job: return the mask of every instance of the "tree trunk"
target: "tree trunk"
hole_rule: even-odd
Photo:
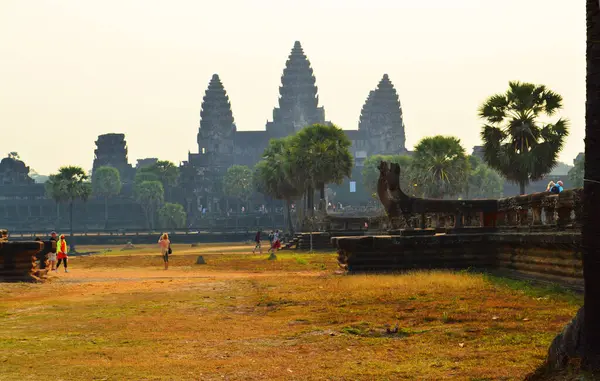
[[[524,181],[520,181],[522,182],[519,182],[520,190],[520,195],[524,195],[525,193],[525,187],[526,185]]]
[[[307,197],[308,203],[308,212],[307,216],[312,218],[314,215],[314,189],[311,185],[308,190],[308,199]]]
[[[325,185],[326,184],[323,183],[319,184],[320,197],[319,204],[319,210],[321,211],[326,210],[325,190]]]
[[[105,196],[105,226],[104,228],[105,230],[108,229],[108,196]]]
[[[287,227],[289,232],[293,237],[294,231],[293,226],[291,218],[291,214],[290,210],[291,206],[291,200],[287,199],[286,200],[285,202],[286,206],[286,217],[288,226]]]
[[[73,201],[71,200],[69,204],[69,218],[70,232],[71,238],[73,235]]]
[[[584,298],[585,313],[584,318],[584,334],[586,345],[584,360],[586,367],[592,370],[600,370],[600,238],[600,165],[600,5],[598,0],[587,0],[587,46],[586,53],[587,57],[586,90],[587,95],[586,110],[585,165],[584,178],[590,181],[584,181],[584,191],[582,227],[582,250],[584,282],[585,293]]]
[[[551,369],[563,368],[567,366],[571,358],[579,358],[583,369],[595,373],[600,372],[600,238],[600,179],[600,5],[598,0],[587,0],[586,9],[587,32],[586,113],[585,159],[582,222],[582,252],[584,287],[584,304],[575,317],[553,341],[548,352],[548,364]]]

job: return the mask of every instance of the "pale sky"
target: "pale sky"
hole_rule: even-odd
[[[345,129],[357,129],[362,104],[386,72],[399,93],[406,125],[407,148],[411,149],[421,137],[439,134],[458,136],[469,154],[478,143],[482,122],[477,116],[477,108],[490,95],[507,90],[509,79],[545,84],[564,97],[564,109],[560,115],[571,120],[570,135],[559,158],[569,164],[583,148],[585,105],[585,1],[577,0],[236,0],[0,0],[0,157],[16,150],[30,167],[43,174],[54,173],[62,165],[77,165],[91,169],[97,135],[113,132],[125,133],[132,165],[138,158],[155,157],[179,162],[198,149],[196,141],[202,98],[212,74],[218,72],[230,97],[237,130],[263,130],[277,103],[281,73],[295,40],[300,40],[315,72],[321,105],[325,106],[326,118]]]

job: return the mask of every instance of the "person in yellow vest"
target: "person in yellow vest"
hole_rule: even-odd
[[[58,262],[56,266],[56,270],[58,270],[60,266],[61,262],[65,263],[64,264],[65,273],[69,272],[68,271],[67,267],[68,257],[67,253],[68,251],[68,247],[64,234],[61,234],[58,242],[57,243],[57,256]]]

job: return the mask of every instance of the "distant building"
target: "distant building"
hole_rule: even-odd
[[[135,171],[128,161],[128,151],[127,144],[125,140],[125,135],[121,133],[110,133],[108,134],[100,135],[96,142],[96,146],[92,172],[93,174],[99,167],[106,166],[110,166],[115,168],[119,171],[122,182],[126,183],[132,181],[135,174]]]
[[[309,61],[304,53],[300,42],[296,41],[284,69],[279,90],[280,97],[277,106],[273,111],[273,120],[267,122],[265,130],[255,131],[237,131],[229,98],[219,76],[215,73],[211,79],[202,102],[198,135],[198,153],[188,153],[188,160],[181,164],[182,184],[186,190],[186,202],[189,212],[195,213],[202,207],[210,211],[222,211],[225,207],[225,200],[221,187],[222,177],[229,166],[236,164],[252,166],[259,161],[270,139],[286,137],[297,132],[306,126],[314,124],[330,124],[325,118],[325,107],[319,106],[316,80]],[[362,110],[358,130],[344,130],[352,143],[351,149],[357,167],[361,167],[366,157],[376,154],[397,154],[406,153],[405,142],[405,127],[403,122],[401,105],[394,87],[386,73],[375,90],[371,91]]]
[[[137,162],[136,166],[136,170],[140,170],[138,169],[149,167],[157,163],[158,162],[158,158],[145,158],[143,159],[138,159]]]

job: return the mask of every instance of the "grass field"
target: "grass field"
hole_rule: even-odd
[[[406,380],[521,380],[542,363],[551,340],[573,316],[583,299],[557,289],[545,289],[477,274],[442,272],[418,272],[400,275],[346,275],[338,271],[335,253],[311,254],[278,253],[278,261],[266,261],[267,255],[251,255],[252,245],[225,245],[175,246],[170,269],[165,272],[153,246],[121,252],[119,247],[77,247],[81,251],[107,251],[103,254],[69,259],[69,273],[58,272],[46,284],[0,284],[0,380]],[[207,265],[194,265],[198,254],[203,255]]]

